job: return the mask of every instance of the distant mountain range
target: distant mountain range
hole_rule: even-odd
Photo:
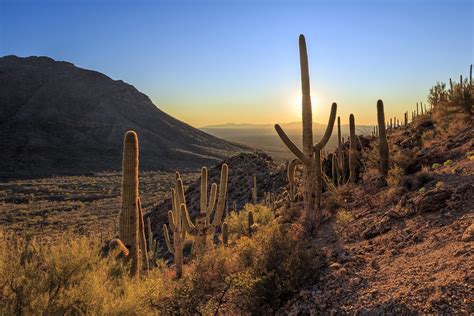
[[[47,176],[65,174],[80,174],[108,170],[121,170],[123,133],[131,129],[138,132],[140,143],[140,169],[145,170],[156,170],[199,167],[212,164],[224,158],[243,151],[249,151],[246,147],[225,141],[194,128],[168,115],[156,107],[147,96],[132,86],[120,80],[114,80],[98,72],[79,68],[68,62],[59,62],[47,57],[33,57],[21,58],[14,56],[0,57],[0,137],[2,146],[0,164],[0,177],[5,178]]]
[[[260,124],[238,123],[226,123],[228,124],[210,125],[199,128],[206,132],[219,137],[240,136],[256,134],[263,135],[276,135],[274,124]],[[302,127],[301,122],[290,122],[288,123],[279,123],[288,134],[296,135],[300,135]],[[359,134],[370,134],[373,128],[373,125],[356,125],[356,132]],[[323,134],[326,128],[326,124],[313,123],[313,133],[316,135]],[[341,132],[344,136],[349,134],[349,124],[345,124],[341,126]],[[334,132],[337,131],[336,127],[335,125]]]

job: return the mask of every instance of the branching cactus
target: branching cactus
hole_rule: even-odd
[[[196,217],[194,225],[192,222],[188,211],[185,202],[180,203],[184,227],[189,234],[195,237],[195,253],[199,256],[204,252],[207,246],[207,239],[208,235],[213,236],[218,228],[221,224],[224,211],[227,192],[228,170],[227,164],[222,164],[221,171],[219,189],[217,194],[217,183],[211,186],[211,195],[208,204],[207,201],[207,168],[202,168],[201,177],[200,214]],[[213,218],[211,222],[211,214],[215,207],[215,201],[218,193],[216,210],[215,210]],[[184,191],[182,194],[182,201],[184,201]]]
[[[303,184],[304,210],[305,214],[309,219],[311,225],[317,222],[320,217],[320,201],[322,181],[321,178],[321,152],[331,136],[336,116],[337,107],[336,102],[332,104],[330,119],[325,133],[319,144],[313,145],[312,112],[310,90],[310,83],[307,50],[304,36],[300,34],[299,41],[300,60],[302,91],[302,115],[303,135],[302,139],[303,147],[303,152],[292,142],[280,126],[276,123],[275,128],[280,138],[288,148],[303,164]]]
[[[377,100],[377,116],[379,131],[379,169],[381,174],[384,179],[388,176],[389,162],[389,151],[387,138],[385,130],[385,123],[384,106],[382,100]]]
[[[139,235],[140,223],[139,198],[138,193],[138,166],[139,162],[138,157],[139,155],[138,140],[137,134],[133,131],[128,131],[125,135],[124,140],[122,174],[122,190],[121,194],[122,200],[122,206],[119,218],[119,238],[130,251],[132,256],[132,265],[131,274],[138,277],[140,270],[140,233]]]
[[[349,120],[350,124],[350,145],[349,158],[350,176],[350,180],[352,183],[356,183],[358,181],[357,168],[358,155],[357,144],[357,137],[355,133],[355,122],[354,115],[350,114]]]
[[[186,234],[183,224],[182,213],[180,210],[181,203],[185,203],[184,196],[184,190],[182,181],[178,172],[176,174],[176,179],[175,188],[172,189],[172,195],[171,199],[172,203],[172,209],[168,213],[168,217],[170,229],[173,233],[173,246],[171,243],[169,232],[166,224],[163,224],[163,232],[168,250],[174,257],[176,273],[176,277],[179,278],[182,276],[183,259],[183,247]]]

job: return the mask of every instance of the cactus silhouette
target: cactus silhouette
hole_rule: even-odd
[[[139,160],[138,135],[133,131],[127,131],[124,138],[122,173],[122,190],[121,194],[122,200],[122,206],[119,218],[119,238],[130,251],[132,255],[132,264],[131,275],[138,276],[141,268],[140,259],[140,238],[139,234],[140,224],[140,216],[138,194],[138,168]]]
[[[180,206],[183,218],[184,227],[189,234],[195,237],[195,253],[199,256],[204,252],[207,246],[207,235],[214,235],[217,229],[221,223],[224,211],[227,192],[228,170],[227,164],[223,164],[221,168],[221,172],[218,196],[216,210],[215,210],[213,219],[211,222],[211,214],[215,208],[215,204],[217,185],[213,184],[211,187],[211,194],[208,205],[207,200],[207,168],[202,168],[201,173],[200,212],[195,220],[195,224],[192,223],[186,204],[182,202]],[[182,192],[182,199],[184,202],[184,192]]]
[[[279,136],[283,142],[288,148],[303,164],[303,185],[304,211],[305,215],[309,218],[311,226],[321,217],[320,201],[322,184],[321,177],[321,152],[331,136],[336,116],[337,107],[336,103],[332,103],[331,113],[328,125],[324,135],[320,142],[314,146],[313,142],[312,117],[312,112],[310,92],[310,83],[307,50],[304,36],[300,34],[299,41],[300,63],[301,72],[302,94],[302,98],[303,150],[302,152],[289,138],[280,126],[276,123],[275,128]]]
[[[356,183],[358,181],[357,168],[358,155],[357,144],[357,137],[355,133],[355,119],[353,114],[350,114],[349,120],[350,124],[350,141],[349,160],[350,176],[349,178],[352,183]]]
[[[169,251],[174,257],[176,276],[177,278],[181,278],[182,274],[183,260],[183,248],[186,232],[183,225],[182,213],[179,206],[185,203],[184,196],[184,190],[182,181],[179,172],[176,172],[175,181],[175,188],[171,189],[172,194],[171,198],[172,206],[172,210],[168,211],[168,217],[170,229],[173,233],[173,245],[171,245],[170,236],[168,230],[167,225],[163,223],[163,231],[167,247]]]
[[[344,163],[343,154],[343,150],[342,145],[343,143],[341,137],[342,137],[341,133],[341,129],[340,118],[338,115],[337,121],[338,141],[338,160],[339,177],[339,184],[344,183],[345,183]]]
[[[229,230],[228,225],[225,221],[222,225],[222,241],[224,245],[224,246],[228,246]]]
[[[389,153],[388,144],[385,127],[384,105],[382,100],[377,100],[377,115],[379,134],[379,169],[384,179],[388,175],[389,159]]]

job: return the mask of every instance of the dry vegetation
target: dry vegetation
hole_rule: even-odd
[[[117,215],[120,209],[120,186],[122,179],[121,173],[99,173],[92,176],[71,176],[26,180],[16,180],[0,183],[0,226],[4,231],[22,236],[36,236],[40,238],[48,238],[70,232],[80,235],[99,235],[106,239],[115,235],[118,218]],[[156,172],[142,172],[140,178],[140,187],[145,209],[155,206],[168,196],[174,179],[174,173]],[[186,185],[198,178],[198,173],[186,173]]]

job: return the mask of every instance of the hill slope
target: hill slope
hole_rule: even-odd
[[[122,138],[126,130],[132,129],[137,131],[140,136],[141,154],[140,160],[142,169],[161,169],[195,167],[214,163],[223,158],[246,149],[210,135],[181,122],[158,109],[145,94],[120,80],[116,81],[98,72],[81,69],[68,62],[58,62],[46,57],[35,57],[21,58],[14,56],[0,57],[0,134],[2,141],[2,158],[0,162],[0,177],[35,176],[58,174],[71,174],[120,169],[122,144]]]

